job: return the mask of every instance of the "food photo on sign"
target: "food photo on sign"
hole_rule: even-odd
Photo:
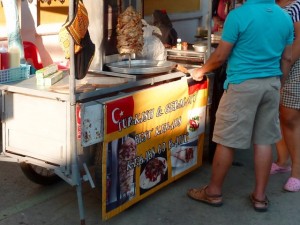
[[[171,157],[172,173],[172,177],[176,176],[177,175],[191,167],[197,164],[197,143],[196,146],[185,146],[185,145],[174,147],[171,150]]]
[[[107,162],[106,171],[107,169],[106,184],[106,194],[107,210],[109,211],[123,204],[128,201],[134,197],[136,193],[135,186],[136,181],[135,178],[135,167],[129,168],[127,162],[135,159],[137,155],[137,146],[132,134],[120,138],[109,143],[108,142]]]
[[[205,123],[206,107],[204,106],[205,107],[200,107],[192,109],[188,111],[188,122],[187,126],[188,138],[190,142],[197,140],[200,134],[205,132]]]
[[[171,157],[172,173],[172,177],[177,175],[185,171],[189,168],[197,164],[197,151],[198,139],[200,134],[204,133],[205,129],[205,120],[206,106],[201,107],[197,107],[187,111],[188,122],[187,125],[188,138],[188,142],[179,146],[174,146],[176,147],[171,148]]]
[[[141,165],[141,169],[142,173],[140,175],[140,194],[142,194],[146,192],[152,188],[168,180],[168,172],[167,174],[168,167],[167,158],[167,154],[166,150],[159,154],[156,153],[154,157],[148,161],[147,161]]]

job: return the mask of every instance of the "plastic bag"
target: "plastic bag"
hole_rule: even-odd
[[[141,53],[141,57],[144,59],[151,60],[166,60],[166,53],[165,48],[163,44],[159,38],[156,36],[152,34],[155,32],[159,32],[159,28],[150,25],[144,20],[142,20],[144,26],[143,29],[143,34],[144,42],[143,49]]]

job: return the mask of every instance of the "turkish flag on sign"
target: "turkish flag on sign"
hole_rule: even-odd
[[[122,98],[111,102],[106,103],[107,107],[106,112],[107,110],[107,119],[106,117],[107,125],[107,134],[118,131],[119,129],[119,121],[126,118],[131,117],[133,116],[134,110],[134,101],[133,96],[129,96],[129,97]]]
[[[199,81],[196,81],[191,78],[187,80],[188,86],[188,94],[191,95],[198,91],[202,89],[207,89],[208,84],[206,76],[205,77],[204,75],[203,80]]]

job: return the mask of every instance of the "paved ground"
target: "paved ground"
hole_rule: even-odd
[[[270,184],[268,188],[268,196],[271,201],[271,205],[268,213],[258,213],[253,210],[248,198],[253,186],[253,178],[252,151],[237,151],[235,160],[244,166],[233,166],[226,180],[224,187],[224,205],[218,209],[189,199],[185,194],[188,188],[206,184],[209,178],[211,165],[207,162],[200,168],[157,192],[118,215],[105,222],[101,220],[101,203],[96,190],[90,188],[88,184],[83,186],[86,218],[86,225],[96,225],[100,224],[115,225],[129,225],[133,224],[146,225],[227,225],[300,225],[300,193],[287,193],[282,191],[282,186],[288,177],[288,174],[273,175],[270,179]],[[76,193],[74,188],[63,182],[51,187],[46,187],[34,184],[23,175],[18,165],[14,163],[0,162],[0,225],[73,225],[80,224]]]

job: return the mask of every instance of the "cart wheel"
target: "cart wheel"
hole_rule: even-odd
[[[42,167],[27,163],[23,162],[19,164],[21,165],[20,166],[22,171],[28,179],[35,183],[42,185],[51,185],[59,182],[60,180],[61,182],[61,178],[55,174],[53,170],[50,170]]]

